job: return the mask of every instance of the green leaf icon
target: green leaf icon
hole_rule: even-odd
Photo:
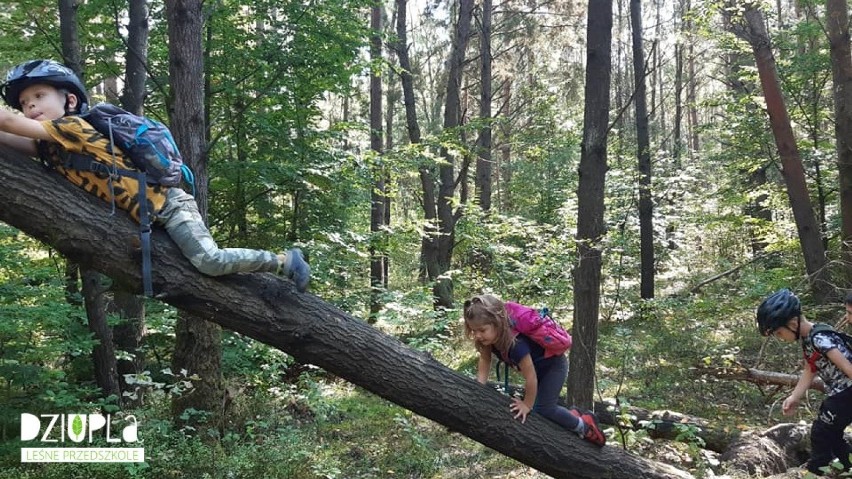
[[[75,415],[75,416],[72,423],[72,431],[74,435],[79,437],[83,431],[83,422],[80,415]]]

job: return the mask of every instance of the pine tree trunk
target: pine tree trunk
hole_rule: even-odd
[[[631,0],[630,5],[633,57],[635,88],[634,102],[638,153],[639,193],[640,251],[640,295],[642,299],[653,299],[655,291],[655,266],[653,216],[653,203],[651,194],[652,174],[650,147],[649,121],[646,103],[646,79],[642,32],[642,12],[640,0]]]
[[[781,159],[788,196],[795,221],[806,268],[815,297],[820,301],[827,300],[831,287],[825,253],[819,228],[810,198],[804,170],[777,76],[775,62],[762,14],[751,3],[745,6],[744,16],[745,22],[731,22],[732,27],[737,35],[750,43],[754,54],[769,117],[770,124]]]

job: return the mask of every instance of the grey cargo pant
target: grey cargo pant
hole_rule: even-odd
[[[156,222],[162,225],[187,259],[203,274],[211,276],[218,276],[241,272],[275,272],[280,268],[276,254],[268,251],[239,248],[219,248],[202,219],[194,198],[180,188],[169,188],[166,194],[167,198],[164,206],[157,215]]]

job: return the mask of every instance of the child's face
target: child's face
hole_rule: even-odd
[[[66,100],[69,104],[68,107],[72,108],[76,106],[76,97],[70,94],[66,94],[51,85],[43,84],[36,84],[28,87],[21,91],[19,98],[22,111],[27,118],[39,121],[61,119],[65,114]]]
[[[480,324],[471,325],[470,328],[475,341],[484,346],[490,346],[494,344],[497,338],[497,331],[493,324],[487,323],[478,323]]]

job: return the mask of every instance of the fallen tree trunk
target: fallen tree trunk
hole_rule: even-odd
[[[182,310],[285,351],[300,362],[314,364],[407,409],[435,421],[538,470],[558,478],[688,478],[692,475],[669,466],[630,455],[615,447],[597,448],[535,414],[523,424],[513,419],[503,395],[453,371],[423,353],[418,352],[310,294],[298,294],[292,283],[271,274],[238,274],[216,279],[200,275],[183,257],[163,230],[156,229],[152,236],[153,284],[157,298]],[[69,259],[107,275],[121,288],[139,292],[141,281],[139,253],[135,249],[138,227],[122,214],[110,217],[107,205],[54,174],[46,174],[40,164],[6,149],[0,149],[0,158],[5,167],[0,169],[0,220],[52,246]]]
[[[793,388],[797,383],[799,376],[790,374],[760,370],[741,366],[720,368],[700,367],[696,368],[696,372],[703,374],[708,374],[723,379],[747,381],[759,385],[768,385],[787,386]],[[815,377],[814,381],[811,383],[810,388],[821,392],[825,392],[825,384],[819,377]]]

